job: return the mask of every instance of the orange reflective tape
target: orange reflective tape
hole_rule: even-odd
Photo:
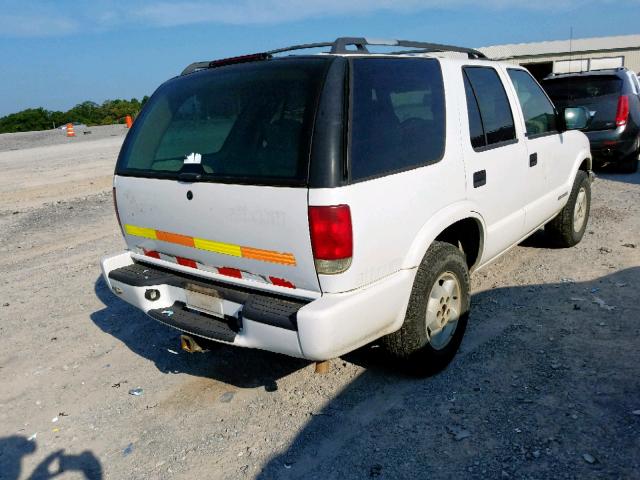
[[[296,265],[294,254],[276,252],[272,251],[245,247],[241,247],[242,257],[274,263],[278,263],[288,265]]]
[[[163,241],[177,244],[189,247],[194,247],[194,241],[193,237],[157,230],[156,233],[157,239]]]

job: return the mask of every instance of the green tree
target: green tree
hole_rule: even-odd
[[[66,123],[75,122],[83,123],[90,126],[95,125],[106,125],[116,123],[124,123],[126,115],[136,116],[149,97],[145,95],[141,101],[135,98],[128,100],[119,99],[107,100],[100,104],[90,101],[82,102],[65,112],[57,111],[49,111],[42,108],[27,109],[20,112],[13,113],[0,118],[0,133],[5,133],[51,129]]]

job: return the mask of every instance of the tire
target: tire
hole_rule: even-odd
[[[386,350],[400,362],[405,370],[412,374],[422,376],[435,374],[445,368],[453,358],[459,347],[467,325],[470,305],[470,287],[469,272],[464,254],[456,247],[448,243],[436,241],[431,245],[417,270],[403,326],[398,331],[383,337],[382,343]],[[433,327],[435,321],[444,322],[444,326],[440,331],[427,327],[428,323]]]
[[[588,222],[591,203],[591,193],[589,175],[580,169],[577,173],[571,193],[568,202],[558,215],[545,226],[545,232],[550,238],[555,245],[562,247],[571,247],[580,242],[584,235]]]

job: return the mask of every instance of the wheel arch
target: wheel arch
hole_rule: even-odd
[[[408,254],[405,259],[403,268],[414,268],[419,265],[428,249],[435,240],[444,241],[462,249],[465,254],[470,271],[480,264],[485,243],[486,227],[482,216],[474,209],[474,205],[469,202],[447,207],[436,214],[425,224],[416,237]]]
[[[587,172],[587,173],[592,170],[592,159],[588,156],[582,160],[579,165],[578,170],[581,170]]]

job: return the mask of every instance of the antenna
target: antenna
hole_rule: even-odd
[[[572,57],[572,48],[573,30],[573,26],[570,26],[570,30],[569,47],[569,59],[571,63]]]

